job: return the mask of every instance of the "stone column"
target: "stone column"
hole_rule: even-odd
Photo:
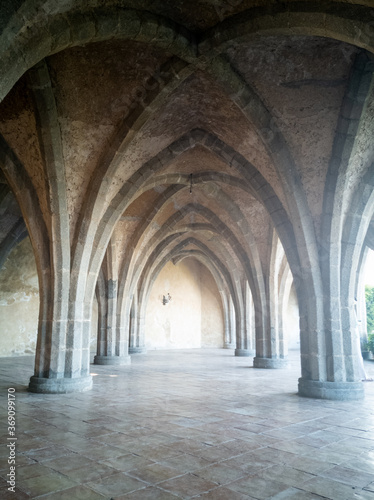
[[[236,338],[235,340],[236,334],[236,324],[235,311],[232,298],[230,294],[228,297],[228,324],[226,340],[225,342],[226,348],[233,349],[235,346]]]
[[[125,365],[130,363],[130,358],[127,353],[121,353],[120,351],[117,327],[117,282],[110,279],[106,281],[106,323],[105,327],[101,329],[100,348],[94,359],[94,364],[105,365]]]
[[[30,379],[29,388],[30,392],[45,393],[65,393],[89,390],[92,386],[92,379],[89,368],[89,338],[90,324],[84,318],[84,303],[75,304],[69,303],[69,270],[58,271],[54,270],[53,287],[42,287],[40,297],[42,310],[47,312],[46,320],[39,320],[39,326],[34,375]],[[71,319],[73,314],[75,320]]]
[[[105,299],[104,297],[105,304],[104,309],[105,325],[101,325],[100,340],[98,344],[98,352],[94,359],[94,364],[109,365],[125,365],[130,363],[130,358],[128,354],[128,347],[123,348],[123,340],[121,337],[119,328],[120,314],[118,310],[118,257],[116,249],[115,233],[108,245],[102,267],[102,273],[104,277]]]
[[[279,241],[277,234],[273,231],[271,242],[271,253],[269,271],[269,277],[266,283],[265,299],[266,309],[265,331],[263,341],[259,346],[261,350],[256,352],[256,356],[254,359],[254,367],[259,368],[283,368],[287,366],[287,359],[284,353],[283,345],[280,336],[278,312],[279,314],[279,286],[278,279],[281,261],[284,253]]]
[[[144,328],[140,326],[140,322],[138,302],[138,295],[137,291],[135,291],[132,302],[130,313],[129,338],[129,354],[145,353],[146,351],[144,333]]]
[[[243,301],[242,320],[243,326],[242,333],[237,340],[237,346],[235,350],[235,356],[245,357],[254,356],[255,352],[254,348],[253,331],[253,304],[251,291],[249,286],[248,281],[245,281],[243,287],[244,300]]]
[[[33,199],[32,206],[25,208],[24,193],[17,196],[28,224],[37,262],[41,253],[48,254],[48,264],[46,259],[37,267],[40,285],[40,311],[34,376],[30,378],[29,390],[33,392],[48,393],[63,393],[91,389],[92,379],[89,373],[89,325],[85,327],[83,300],[78,304],[72,298],[72,283],[75,277],[72,272],[71,253],[71,239],[67,197],[66,175],[59,118],[48,67],[44,59],[30,70],[29,81],[35,104],[44,165],[44,179],[40,179],[47,192],[48,208],[51,218],[45,218],[41,213],[37,220],[38,228],[33,228],[33,218],[41,205],[37,193],[33,193],[33,185],[23,167],[17,169],[23,178],[20,183],[13,177],[20,189],[26,189]],[[40,230],[45,234],[40,239]]]
[[[230,313],[229,308],[230,300],[227,292],[221,290],[221,294],[224,312],[224,348],[227,349],[233,349],[234,347],[231,341],[230,328]]]
[[[348,400],[362,399],[364,395],[360,365],[362,361],[360,349],[357,319],[353,302],[357,294],[357,280],[362,262],[361,257],[369,224],[374,211],[373,194],[374,178],[372,164],[373,152],[371,139],[373,134],[372,111],[368,104],[371,100],[373,88],[373,57],[364,51],[360,51],[353,62],[338,117],[324,192],[321,232],[317,257],[310,268],[301,270],[302,286],[299,290],[301,315],[302,376],[299,380],[299,393],[303,396],[327,399]],[[320,292],[312,296],[309,283],[317,283]],[[313,316],[323,316],[323,323],[314,320]],[[354,187],[352,191],[347,189],[347,178]],[[366,169],[366,175],[359,174]]]

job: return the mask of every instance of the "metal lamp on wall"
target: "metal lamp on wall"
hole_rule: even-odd
[[[167,293],[167,296],[163,295],[163,297],[162,301],[163,305],[167,305],[172,299],[171,295],[169,294],[171,293]]]

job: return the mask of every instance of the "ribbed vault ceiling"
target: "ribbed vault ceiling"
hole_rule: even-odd
[[[163,47],[148,34],[141,41],[114,37],[104,40],[84,39],[77,26],[75,36],[81,42],[49,54],[19,79],[0,105],[0,132],[21,161],[32,180],[47,228],[52,214],[48,204],[46,167],[49,147],[44,131],[50,121],[57,119],[61,147],[59,161],[63,164],[72,254],[79,246],[80,236],[88,220],[97,227],[91,234],[96,247],[109,240],[102,225],[107,224],[115,240],[122,270],[131,264],[143,279],[161,263],[187,255],[214,259],[221,275],[227,270],[251,281],[261,268],[266,269],[274,221],[270,207],[282,208],[286,217],[293,220],[295,207],[303,203],[309,210],[318,239],[323,201],[323,191],[330,160],[336,125],[354,61],[360,49],[342,40],[319,36],[323,31],[306,26],[285,34],[268,19],[269,29],[249,36],[237,36],[257,18],[265,26],[266,14],[283,16],[279,3],[251,0],[227,3],[202,0],[198,1],[122,1],[120,7],[132,8],[179,24],[178,30],[191,42],[191,51],[200,45],[201,53],[218,61],[215,66],[198,59],[191,63],[191,56],[181,57],[179,45]],[[78,15],[80,2],[49,2],[49,14]],[[269,134],[280,132],[293,163],[268,146],[273,141]],[[298,201],[289,180],[302,187],[305,199]],[[300,2],[287,1],[287,10],[296,12]],[[101,14],[93,8],[103,2],[89,2],[93,18]],[[351,7],[364,15],[365,1]],[[331,13],[338,11],[338,2],[328,2]],[[105,2],[106,8],[120,6],[114,2]],[[55,99],[50,109],[45,107],[49,99]],[[47,98],[43,93],[45,88],[52,89]],[[322,11],[322,3],[316,2],[316,10]],[[344,14],[348,4],[339,4]]]

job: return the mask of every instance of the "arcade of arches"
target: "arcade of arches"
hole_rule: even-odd
[[[173,346],[175,328],[185,329],[186,347],[213,346],[232,348],[232,356],[249,356],[248,363],[258,368],[281,369],[287,362],[288,341],[294,342],[290,303],[299,317],[301,375],[299,381],[299,395],[330,399],[361,399],[364,393],[359,364],[361,358],[355,301],[362,291],[362,269],[368,249],[374,247],[373,81],[374,13],[371,1],[218,1],[48,0],[4,0],[0,7],[0,68],[1,264],[12,257],[27,234],[30,238],[38,276],[39,302],[35,371],[28,388],[35,392],[70,392],[88,390],[93,382],[89,373],[91,336],[97,336],[96,364],[117,365],[130,363],[130,356],[145,350],[151,334],[155,346]],[[171,304],[162,303],[170,292]]]

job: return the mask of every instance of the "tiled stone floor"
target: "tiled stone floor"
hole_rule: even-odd
[[[155,351],[133,357],[131,366],[120,367],[92,366],[94,386],[91,392],[67,395],[40,395],[28,393],[25,388],[32,371],[33,357],[5,358],[0,359],[1,389],[1,471],[0,499],[21,499],[30,498],[81,500],[115,499],[142,500],[201,498],[205,500],[298,499],[374,500],[374,382],[365,382],[366,398],[363,402],[334,402],[300,398],[296,393],[300,369],[298,353],[290,353],[291,368],[274,371],[249,368],[249,358],[235,358],[231,350],[190,350],[186,351]],[[8,387],[16,387],[17,436],[17,456],[16,495],[7,491],[6,479],[9,472],[6,421],[6,400]],[[374,361],[366,361],[366,371],[374,377]]]

